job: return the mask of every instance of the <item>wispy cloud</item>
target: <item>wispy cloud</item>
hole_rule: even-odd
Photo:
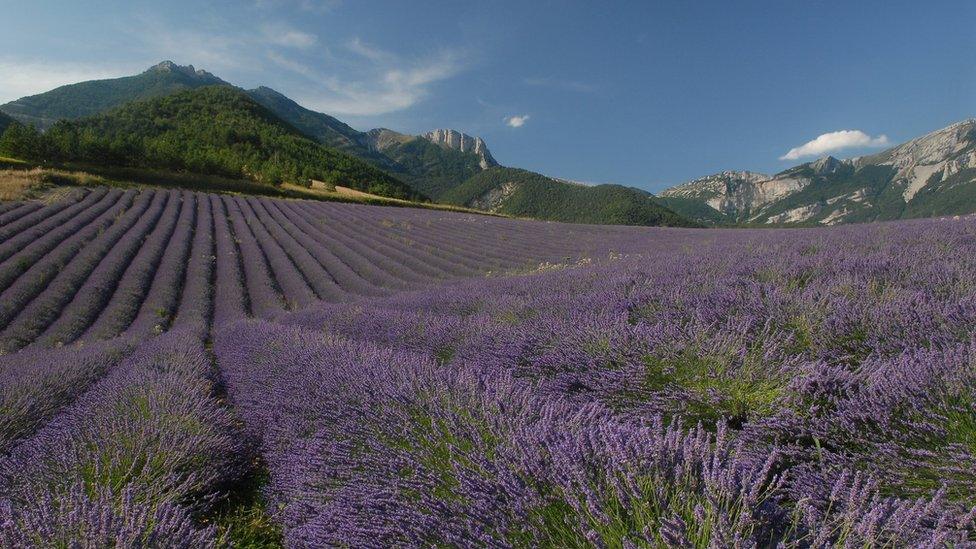
[[[366,43],[357,37],[347,43],[346,47],[352,52],[371,61],[379,63],[384,62],[395,61],[395,55],[391,53]]]
[[[582,93],[594,93],[599,89],[595,85],[576,80],[572,80],[549,77],[528,77],[523,79],[523,84],[534,87],[544,87],[565,90]]]
[[[853,148],[875,148],[890,145],[887,136],[882,134],[876,137],[872,137],[861,130],[843,130],[823,134],[800,146],[793,148],[780,158],[780,160],[795,160],[805,157],[818,156],[841,150]]]
[[[315,46],[318,41],[318,37],[314,34],[305,32],[280,24],[274,25],[267,25],[262,30],[266,42],[273,45],[298,49],[307,49]]]
[[[530,116],[526,114],[518,115],[507,117],[504,122],[509,126],[513,128],[519,128],[523,126],[529,120]]]
[[[6,101],[49,90],[60,85],[94,79],[117,77],[137,73],[164,59],[205,69],[231,81],[272,85],[281,89],[310,108],[338,115],[355,116],[374,116],[405,110],[428,98],[437,84],[456,75],[467,66],[466,54],[458,47],[416,55],[388,50],[358,38],[329,41],[325,35],[317,35],[282,20],[274,20],[246,29],[219,18],[202,18],[193,26],[179,26],[151,14],[139,14],[127,29],[132,48],[123,54],[131,63],[119,65],[34,62],[0,56],[0,97]],[[334,6],[336,2],[323,2],[318,7]],[[287,2],[295,9],[296,2]]]
[[[60,86],[87,80],[112,78],[130,74],[139,69],[133,65],[118,65],[36,61],[11,58],[0,58],[0,72],[3,76],[0,80],[0,104],[23,97],[47,91]]]
[[[250,48],[259,43],[267,43],[267,39],[263,33],[254,33],[250,35],[241,33],[219,32],[223,29],[208,29],[204,31],[185,29],[172,29],[169,25],[155,20],[146,19],[142,26],[131,31],[134,40],[139,40],[146,52],[161,59],[169,59],[181,64],[190,64],[214,72],[232,69],[242,69],[250,67],[254,61],[250,59]]]
[[[314,66],[277,53],[269,54],[268,58],[278,66],[304,77],[314,88],[298,97],[308,107],[328,113],[356,116],[372,116],[403,110],[413,106],[428,96],[433,85],[453,76],[463,69],[462,58],[452,52],[443,52],[420,58],[406,59],[394,53],[366,44],[358,39],[347,44],[347,49],[356,56],[356,60],[336,60],[337,63],[348,65],[343,76],[338,76],[332,71],[326,72]]]
[[[288,6],[293,6],[305,11],[323,13],[330,12],[337,8],[342,4],[342,0],[254,0],[253,4],[256,8],[263,9],[277,9]]]

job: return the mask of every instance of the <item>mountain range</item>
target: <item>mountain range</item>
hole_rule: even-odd
[[[80,121],[76,128],[99,128],[100,132],[116,126],[110,116],[129,105],[213,87],[234,89],[240,96],[221,98],[220,104],[251,111],[241,96],[267,110],[271,117],[260,115],[261,123],[288,127],[259,130],[279,136],[294,133],[317,143],[326,151],[313,153],[315,169],[302,170],[300,157],[313,149],[300,145],[307,152],[295,156],[295,149],[250,151],[269,180],[316,174],[365,190],[367,177],[381,183],[372,187],[399,197],[411,196],[503,214],[563,221],[649,225],[830,224],[976,212],[976,120],[965,120],[875,155],[843,160],[828,156],[772,175],[743,171],[727,171],[689,181],[665,190],[659,197],[639,189],[617,185],[585,185],[499,164],[483,139],[452,129],[437,129],[414,136],[382,127],[360,132],[333,116],[310,110],[267,86],[245,91],[206,71],[165,61],[135,76],[73,84],[0,105],[0,132],[12,119],[49,131],[59,120]],[[218,154],[231,170],[243,169],[239,144],[229,141],[216,144],[224,149]],[[123,127],[140,128],[142,138],[161,139],[162,129],[146,130],[152,123],[134,124],[132,117],[148,110],[128,109]],[[192,126],[207,141],[215,136],[198,124]],[[242,121],[243,111],[224,115]],[[357,158],[370,167],[356,165],[349,157]],[[285,161],[285,169],[267,165]],[[192,150],[178,154],[185,161]],[[185,162],[174,165],[192,170]],[[187,104],[201,101],[190,97]],[[115,140],[125,137],[116,131]]]
[[[653,195],[636,189],[622,191],[615,186],[581,187],[522,170],[501,168],[482,139],[451,129],[436,129],[420,135],[410,135],[383,128],[359,131],[332,116],[307,109],[286,96],[268,87],[240,91],[306,137],[324,146],[361,159],[409,186],[416,195],[465,206],[485,205],[488,211],[554,220],[650,225],[690,223],[661,205]],[[149,101],[181,92],[216,86],[239,89],[206,71],[165,61],[137,75],[68,85],[43,93],[0,105],[0,110],[21,122],[48,131],[59,120],[87,120],[99,116],[109,116],[129,103]],[[473,188],[482,189],[480,196],[466,191]],[[523,191],[510,192],[515,187]],[[460,202],[458,196],[468,197]]]
[[[781,224],[785,223],[832,224],[963,214],[976,212],[976,119],[967,119],[876,154],[843,160],[828,156],[791,168],[772,176],[751,172],[728,171],[694,180],[671,188],[661,193],[662,201],[671,209],[689,218],[705,223]]]

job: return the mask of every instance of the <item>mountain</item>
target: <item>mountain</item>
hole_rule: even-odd
[[[41,135],[29,127],[20,140],[31,145],[26,147],[7,142],[11,132],[4,132],[4,146],[21,151],[34,150],[35,159],[172,170],[250,179],[272,184],[284,181],[300,183],[313,179],[339,184],[370,193],[393,198],[420,199],[425,198],[400,181],[362,160],[314,141],[236,88],[220,85],[186,90],[167,96],[129,103],[103,114],[71,121],[62,120]]]
[[[245,176],[265,181],[321,179],[390,197],[421,197],[526,217],[594,223],[679,224],[685,222],[644,191],[612,185],[589,187],[499,165],[484,140],[453,129],[437,129],[415,136],[380,127],[362,133],[330,115],[310,110],[267,86],[244,91],[205,71],[165,61],[136,76],[74,84],[0,106],[1,110],[50,134],[36,137],[60,159],[196,171],[233,176]],[[18,151],[38,149],[35,144],[13,143]],[[30,131],[13,139],[29,142]],[[326,147],[312,147],[310,140]]]
[[[772,176],[749,172],[725,172],[697,179],[668,189],[661,194],[663,203],[678,213],[705,223],[749,223],[768,224],[781,223],[830,224],[961,214],[976,212],[976,119],[970,119],[949,126],[877,154],[844,160],[829,156],[794,167]]]
[[[328,115],[306,109],[286,96],[270,88],[262,86],[246,92],[250,97],[302,132],[307,136],[321,143],[335,148],[342,149],[362,147],[358,140],[361,133],[337,119]]]
[[[484,141],[479,137],[473,137],[459,131],[450,129],[438,129],[426,133],[421,136],[431,142],[445,147],[449,149],[456,150],[465,153],[472,153],[479,157],[479,164],[482,169],[487,169],[498,165],[497,161],[493,158]]]
[[[268,87],[258,87],[244,93],[311,139],[360,158],[408,183],[419,193],[433,197],[458,184],[486,167],[497,165],[483,141],[454,130],[436,130],[420,136],[408,135],[384,129],[361,132],[333,117],[305,108],[286,96]],[[164,61],[137,75],[113,79],[84,82],[65,86],[40,94],[23,98],[0,106],[0,110],[23,122],[45,130],[61,119],[72,120],[106,112],[130,102],[166,96],[184,90],[215,85],[237,88],[208,72],[168,61]]]
[[[439,201],[444,193],[484,170],[482,166],[488,157],[494,162],[482,140],[476,139],[481,143],[480,154],[470,149],[466,151],[459,148],[453,148],[450,143],[436,142],[426,137],[404,134],[383,128],[377,128],[362,134],[361,141],[372,153],[382,155],[388,163],[387,169],[411,185],[419,192]],[[475,139],[465,136],[470,140]]]
[[[112,79],[90,81],[67,85],[36,95],[22,98],[0,106],[0,110],[23,123],[33,125],[41,129],[47,129],[60,119],[75,119],[100,113],[128,102],[164,96],[183,90],[213,85],[230,85],[211,73],[188,66],[180,66],[170,61],[164,61],[137,75]]]
[[[638,189],[616,185],[604,185],[588,186],[564,182],[522,169],[501,167],[492,167],[477,174],[441,196],[442,202],[510,215],[557,221],[599,224],[654,225],[685,226],[693,224],[660,204],[653,195]]]

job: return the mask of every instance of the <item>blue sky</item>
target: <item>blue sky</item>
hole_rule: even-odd
[[[503,2],[319,0],[253,0],[241,2],[62,2],[1,2],[4,31],[0,36],[0,102],[39,92],[67,82],[136,73],[165,58],[203,68],[243,87],[269,85],[313,109],[332,114],[360,129],[382,126],[414,134],[444,126],[483,136],[499,162],[578,181],[622,183],[656,191],[674,183],[730,168],[774,172],[827,152],[843,158],[875,150],[976,115],[976,48],[973,44],[976,1],[805,1]]]

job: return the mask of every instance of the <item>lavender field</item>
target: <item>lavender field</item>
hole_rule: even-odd
[[[976,218],[951,218],[812,229],[677,229],[568,225],[434,211],[167,191],[92,189],[53,204],[0,202],[0,547],[416,547],[976,547]]]

